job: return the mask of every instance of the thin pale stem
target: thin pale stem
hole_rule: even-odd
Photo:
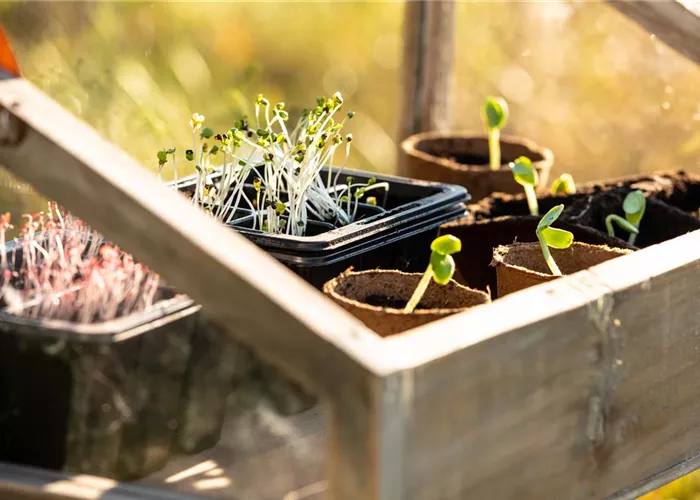
[[[404,312],[408,314],[412,313],[418,305],[429,285],[433,275],[432,266],[429,264],[419,283],[410,299],[404,309]]]
[[[637,235],[638,234],[632,233],[631,232],[628,238],[628,244],[632,246],[635,244]]]
[[[500,169],[501,165],[500,135],[500,130],[496,128],[489,130],[488,138],[489,142],[490,162],[490,168],[495,171]]]
[[[526,196],[529,209],[531,215],[535,216],[539,215],[538,203],[536,194],[534,186],[528,185],[523,185]]]
[[[551,254],[548,246],[546,242],[539,232],[537,235],[542,251],[545,261],[553,275],[558,276],[562,276],[562,274]]]
[[[614,216],[613,214],[607,216],[605,220],[605,224],[607,232],[610,237],[615,237],[614,227],[613,227],[612,223]]]

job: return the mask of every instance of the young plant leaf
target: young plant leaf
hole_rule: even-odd
[[[450,255],[461,251],[461,240],[453,235],[444,235],[435,239],[431,244],[431,251],[443,255]]]
[[[623,209],[626,215],[626,220],[632,224],[638,226],[644,214],[646,205],[646,199],[643,192],[637,189],[636,191],[630,192],[625,198],[623,202]]]
[[[486,99],[482,108],[482,119],[488,130],[503,128],[506,124],[508,119],[509,113],[507,102],[501,97],[495,97],[491,96]]]
[[[574,238],[573,234],[568,231],[550,227],[545,227],[540,232],[547,245],[553,248],[562,249],[568,248],[572,245]]]
[[[563,203],[554,207],[544,215],[538,224],[537,229],[538,234],[542,230],[551,226],[551,224],[555,222],[561,214],[564,208]]]
[[[559,178],[554,181],[551,187],[551,192],[553,195],[562,194],[576,194],[576,189],[573,177],[569,174],[564,173]]]
[[[451,255],[444,255],[434,251],[431,255],[430,262],[434,281],[440,285],[446,285],[451,280],[455,270],[455,262]]]
[[[538,183],[538,174],[532,163],[528,158],[522,156],[509,164],[515,180],[521,185],[525,186],[527,185],[536,187]]]

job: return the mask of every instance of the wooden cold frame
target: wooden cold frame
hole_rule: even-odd
[[[327,400],[331,409],[328,461],[329,497],[342,500],[374,500],[492,498],[631,498],[697,467],[700,454],[700,387],[694,383],[700,373],[700,315],[695,298],[700,287],[700,233],[695,232],[392,338],[381,339],[245,239],[208,218],[26,81],[10,78],[0,82],[0,162],[45,195],[60,202],[205,305],[210,316]],[[4,475],[0,496],[13,488],[12,480]]]

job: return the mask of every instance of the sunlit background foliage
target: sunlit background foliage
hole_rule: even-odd
[[[282,99],[293,112],[313,103],[315,96],[341,90],[348,108],[358,112],[350,127],[356,139],[351,167],[384,172],[396,172],[398,124],[401,116],[403,2],[281,2],[190,2],[0,2],[0,20],[10,37],[26,77],[151,169],[157,169],[156,150],[174,145],[184,150],[189,140],[188,118],[194,110],[207,116],[207,125],[217,130],[227,130],[239,115],[252,112],[252,100],[262,91],[274,102]],[[511,119],[504,132],[528,137],[555,151],[555,175],[568,170],[578,182],[677,167],[700,173],[700,70],[605,4],[596,2],[459,2],[456,17],[456,64],[452,126],[460,129],[480,130],[479,106],[485,95],[502,94],[510,103]],[[16,214],[42,205],[41,199],[3,173],[0,177],[0,205]],[[666,498],[691,499],[689,495]]]

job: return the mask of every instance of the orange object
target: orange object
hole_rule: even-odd
[[[20,70],[12,51],[8,40],[1,26],[0,27],[0,69],[4,70],[15,76],[20,76]]]

